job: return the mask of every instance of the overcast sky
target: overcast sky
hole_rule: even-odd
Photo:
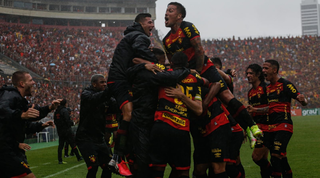
[[[185,6],[187,13],[185,20],[193,23],[197,27],[201,34],[201,39],[222,38],[220,37],[226,38],[234,36],[244,38],[242,37],[257,36],[286,36],[288,35],[301,36],[301,23],[300,8],[301,0],[181,0],[177,0]],[[155,25],[156,29],[160,30],[160,34],[164,35],[170,30],[164,26],[164,17],[167,5],[167,4],[173,0],[156,0],[156,18]]]

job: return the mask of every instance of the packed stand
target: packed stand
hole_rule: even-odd
[[[317,37],[306,36],[298,37],[289,36],[287,37],[275,37],[257,38],[237,39],[233,38],[231,39],[211,40],[203,41],[203,46],[206,54],[211,57],[213,56],[221,58],[223,63],[224,69],[233,68],[231,69],[236,69],[238,75],[234,82],[235,84],[235,96],[242,102],[247,103],[247,98],[246,93],[249,91],[250,87],[246,80],[245,71],[247,66],[254,63],[262,65],[265,60],[272,59],[279,61],[281,67],[279,72],[281,76],[293,82],[307,98],[309,102],[308,108],[315,108],[320,106],[320,101],[318,91],[320,84],[316,82],[319,77],[319,73],[317,71],[320,66],[320,61],[318,57],[320,54],[319,50],[315,50],[320,43]],[[292,108],[298,108],[298,104],[295,100]]]

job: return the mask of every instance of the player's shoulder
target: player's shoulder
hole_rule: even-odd
[[[288,80],[281,77],[278,81],[279,82],[284,84],[284,85],[288,84],[292,84],[293,83]]]
[[[183,30],[183,27],[190,27],[194,26],[194,24],[190,22],[186,21],[182,21],[181,25],[180,26]]]
[[[181,81],[181,83],[187,84],[190,83],[197,83],[201,80],[202,80],[201,76],[197,75],[199,74],[195,74],[191,73],[193,74],[189,74],[186,78]]]

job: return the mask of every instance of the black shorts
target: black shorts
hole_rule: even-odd
[[[268,137],[266,137],[264,141],[265,141],[265,145],[269,148],[271,154],[273,153],[281,155],[286,155],[286,151],[287,147],[292,135],[292,133],[288,131],[277,131],[275,132],[269,132]]]
[[[230,158],[229,162],[236,163],[237,158],[240,154],[240,149],[242,145],[244,139],[244,135],[243,131],[238,131],[240,132],[232,132],[229,144],[230,145],[229,148],[229,160]]]
[[[88,169],[91,169],[89,168],[99,166],[102,168],[106,168],[106,167],[111,159],[110,153],[106,143],[96,144],[97,143],[87,142],[81,142],[77,144],[78,148],[86,163]]]
[[[272,137],[272,132],[263,132],[263,136],[258,138],[257,139],[255,146],[255,148],[270,147],[270,143],[273,143],[269,141],[269,144],[268,141],[265,141],[269,138]],[[269,146],[267,145],[268,143],[269,145]]]
[[[132,88],[128,82],[129,81],[123,80],[119,80],[115,81],[108,81],[108,87],[110,91],[113,95],[116,100],[117,103],[120,109],[121,109],[123,105],[127,103],[132,101]]]
[[[168,124],[161,121],[156,121],[151,131],[150,141],[151,145],[150,150],[151,166],[160,167],[165,167],[168,163],[177,170],[189,170],[191,161],[190,154],[191,156],[191,148],[190,135],[188,131],[179,130],[173,127]]]
[[[22,177],[32,173],[29,167],[25,154],[20,151],[16,150],[18,151],[1,151],[0,156],[1,157],[0,162],[0,178],[18,177]]]
[[[194,144],[194,163],[197,164],[203,164],[213,162],[225,162],[229,160],[230,160],[229,155],[229,140],[231,136],[231,131],[230,124],[226,124],[221,126],[215,130],[207,136],[202,138],[196,138],[197,140]]]
[[[220,88],[219,93],[221,93],[223,91],[228,89],[226,82],[224,80],[218,72],[216,68],[214,67],[216,66],[212,66],[210,67],[200,76],[205,78],[211,83],[219,82],[221,86],[221,90]]]

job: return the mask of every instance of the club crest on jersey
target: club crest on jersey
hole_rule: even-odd
[[[89,160],[93,163],[97,162],[96,161],[96,157],[94,155],[90,155],[92,156],[89,156]]]

